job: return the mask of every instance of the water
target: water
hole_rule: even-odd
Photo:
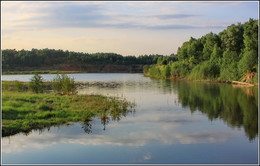
[[[178,81],[171,81],[151,79],[140,74],[69,74],[77,81],[100,81],[109,82],[114,81],[121,85],[117,88],[110,88],[90,87],[79,90],[79,94],[102,94],[108,96],[114,96],[123,97],[128,100],[136,103],[135,112],[131,113],[117,121],[110,121],[106,123],[100,122],[99,118],[87,124],[79,123],[75,123],[71,125],[51,127],[52,128],[41,130],[35,130],[28,134],[20,133],[13,136],[2,138],[2,160],[4,164],[121,164],[254,164],[258,163],[258,97],[257,88],[238,88],[231,85]],[[12,80],[29,81],[32,75],[19,75],[15,76],[2,76],[2,80]],[[49,80],[56,75],[43,75],[44,79]]]

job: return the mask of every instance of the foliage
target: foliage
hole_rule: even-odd
[[[65,74],[60,74],[62,75],[57,74],[55,78],[53,79],[52,83],[52,87],[55,92],[59,94],[64,94],[68,95],[71,94],[75,94],[76,92],[76,87],[75,82],[73,78],[71,78]]]
[[[29,87],[32,92],[39,93],[43,93],[44,89],[43,79],[42,76],[41,76],[37,74],[36,74],[31,78],[30,82]]]
[[[258,53],[254,51],[246,51],[243,55],[243,56],[239,62],[238,64],[240,72],[244,74],[250,72],[256,71],[258,67]]]
[[[54,66],[67,66],[74,67],[85,68],[89,65],[108,65],[106,64],[115,65],[146,65],[157,64],[158,58],[163,57],[163,55],[153,54],[149,55],[131,56],[123,56],[119,54],[113,53],[91,53],[93,54],[79,52],[67,51],[51,49],[47,49],[18,50],[12,49],[8,49],[2,50],[2,63],[4,72],[8,72],[9,70],[13,71],[19,69],[32,68],[37,70],[43,68]],[[168,56],[167,57],[166,61],[171,60],[175,60],[174,55]]]
[[[219,75],[219,66],[215,63],[212,61],[205,61],[201,63],[194,67],[188,77],[189,78],[198,80],[209,79],[213,79],[218,77]]]
[[[166,65],[163,71],[163,74],[165,78],[166,78],[170,77],[171,73],[171,69],[169,65]]]
[[[33,129],[41,129],[45,127],[50,127],[50,126],[63,124],[68,122],[89,121],[95,116],[101,117],[101,115],[105,115],[107,119],[118,120],[123,117],[127,115],[128,112],[132,111],[133,103],[130,103],[123,99],[113,98],[106,97],[98,95],[82,96],[78,95],[64,96],[57,95],[50,93],[46,94],[39,94],[27,92],[17,92],[11,91],[4,89],[2,93],[2,132],[3,136],[7,136],[15,134],[19,132],[29,132]]]
[[[187,76],[190,71],[190,68],[187,62],[183,61],[177,61],[179,62],[172,63],[171,66],[171,76],[174,78],[183,78]]]
[[[258,82],[256,78],[258,71],[258,20],[248,19],[250,20],[243,24],[239,23],[237,25],[233,24],[229,26],[223,31],[218,34],[209,33],[197,39],[191,37],[189,41],[184,42],[181,47],[178,48],[177,55],[173,55],[179,59],[165,62],[161,56],[158,60],[157,65],[152,65],[145,68],[144,73],[149,76],[160,78],[180,78],[206,80],[213,80],[228,81],[243,80],[244,77],[250,73],[255,76],[246,82]],[[170,75],[161,69],[165,69],[167,66],[167,71],[169,65],[171,69]]]

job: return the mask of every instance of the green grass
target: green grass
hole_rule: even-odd
[[[97,95],[87,95],[89,96],[77,95],[63,96],[50,93],[37,94],[29,92],[25,92],[11,91],[7,89],[3,89],[2,94],[2,135],[7,136],[15,134],[21,132],[29,132],[34,129],[40,129],[54,125],[60,125],[69,122],[89,121],[98,116],[101,120],[104,119],[110,118],[114,120],[120,119],[121,117],[126,115],[131,109],[134,105],[130,103],[125,100]],[[6,82],[3,84],[7,84]]]

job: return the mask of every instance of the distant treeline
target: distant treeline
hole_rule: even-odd
[[[157,63],[159,57],[163,57],[163,55],[152,55],[130,56],[123,56],[119,54],[113,53],[91,53],[93,54],[79,52],[67,51],[51,49],[45,48],[47,49],[18,50],[12,49],[8,49],[2,50],[2,63],[4,71],[13,70],[24,68],[33,68],[38,69],[42,67],[50,67],[57,65],[61,66],[62,65],[73,67],[77,67],[84,68],[89,65],[149,65]],[[167,56],[167,61],[170,61],[176,59],[173,54],[172,56]]]
[[[243,24],[239,23],[237,25],[233,24],[229,26],[224,30],[218,34],[210,33],[197,39],[191,37],[189,41],[183,43],[178,49],[176,57],[177,57],[177,61],[168,62],[162,58],[158,58],[158,61],[156,65],[145,66],[144,71],[145,75],[160,78],[178,78],[200,80],[209,80],[228,81],[237,80],[249,82],[258,82],[258,20],[251,19]]]

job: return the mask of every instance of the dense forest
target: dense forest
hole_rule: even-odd
[[[243,24],[239,23],[237,25],[233,24],[229,26],[219,34],[209,33],[197,39],[191,37],[189,41],[185,42],[178,49],[177,54],[173,54],[168,56],[158,55],[124,56],[114,53],[87,53],[49,49],[42,49],[22,50],[8,49],[2,50],[2,64],[3,72],[14,71],[52,70],[67,71],[96,72],[143,72],[147,76],[159,78],[202,80],[233,81],[258,82],[258,20],[251,19]]]
[[[156,65],[144,66],[144,74],[151,77],[162,78],[200,80],[234,81],[235,80],[249,82],[258,82],[258,20],[251,19],[243,24],[239,23],[237,25],[233,24],[229,26],[224,30],[217,34],[209,33],[197,39],[191,37],[189,41],[183,43],[181,47],[179,47],[176,56],[177,60],[171,61],[166,61],[163,57],[159,57]]]
[[[20,50],[10,49],[2,50],[2,59],[3,71],[32,70],[42,70],[46,69],[51,70],[78,70],[87,72],[94,68],[99,68],[95,70],[100,71],[107,65],[111,65],[114,69],[116,65],[117,67],[115,70],[123,70],[125,69],[117,66],[139,67],[141,73],[143,65],[147,65],[156,64],[159,58],[164,56],[162,55],[142,55],[137,57],[135,56],[124,56],[114,53],[92,53],[92,54],[76,52],[51,49],[44,49],[21,50]],[[174,55],[170,55],[172,56],[167,56],[167,62],[175,59]]]

